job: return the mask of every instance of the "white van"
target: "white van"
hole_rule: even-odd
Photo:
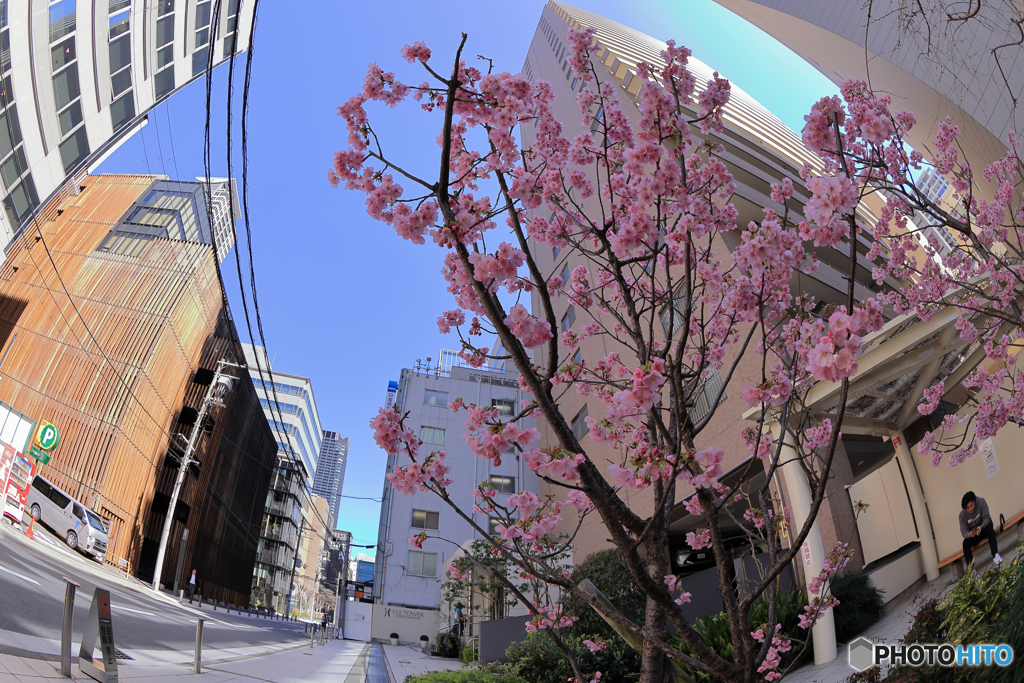
[[[104,560],[109,542],[105,526],[100,516],[42,477],[36,474],[31,483],[27,500],[28,508],[33,519],[43,522],[63,536],[69,548],[82,550],[100,562]]]

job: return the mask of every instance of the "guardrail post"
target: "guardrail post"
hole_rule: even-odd
[[[198,618],[197,623],[195,650],[194,672],[198,674],[201,673],[201,662],[202,640],[204,620],[203,618]]]
[[[64,677],[71,678],[71,642],[73,611],[75,593],[79,584],[67,577],[63,577],[66,583],[66,588],[61,636],[61,672]]]

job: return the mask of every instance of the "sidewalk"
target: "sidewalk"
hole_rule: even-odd
[[[955,584],[951,573],[947,568],[935,581],[925,584],[914,593],[902,599],[894,601],[886,605],[886,614],[882,619],[856,638],[863,637],[875,642],[884,643],[895,643],[906,634],[912,624],[919,604],[933,598],[945,595]],[[793,671],[783,679],[784,683],[840,683],[856,672],[848,663],[848,645],[839,645],[837,658],[821,665],[807,664]],[[1012,548],[1003,554],[1005,561],[1009,562],[1018,553]],[[991,566],[991,558],[987,558],[978,571],[987,571]]]
[[[414,676],[436,671],[459,669],[463,666],[458,659],[450,659],[425,655],[420,648],[412,646],[383,644],[383,650],[391,683],[404,683],[406,676]]]
[[[208,683],[234,682],[313,683],[361,683],[368,680],[388,680],[371,676],[371,651],[378,646],[355,641],[334,640],[324,644],[306,645],[262,656],[246,656],[236,661],[208,661],[205,657],[201,675],[193,673],[192,667],[172,664],[149,665],[132,662],[118,663],[118,679],[144,681],[148,683],[182,683],[193,680]],[[0,654],[0,681],[14,683],[41,683],[45,681],[68,681],[60,673],[60,663]],[[93,681],[79,671],[77,662],[72,660],[72,677],[78,680]]]

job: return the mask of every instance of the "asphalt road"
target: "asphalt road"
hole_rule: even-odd
[[[17,538],[11,527],[5,525],[0,537],[0,629],[52,640],[60,640],[66,576],[80,584],[75,599],[72,642],[79,644],[92,600],[94,589],[98,586],[109,590],[115,646],[123,650],[170,650],[191,653],[194,648],[197,616],[207,620],[204,627],[204,648],[231,648],[299,642],[305,638],[302,623],[278,621],[208,610],[200,611],[156,595],[142,586],[126,585],[102,565],[62,545],[60,539],[44,528],[36,526],[37,543]]]

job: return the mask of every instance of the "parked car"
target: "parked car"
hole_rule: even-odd
[[[109,539],[103,520],[99,515],[38,474],[33,479],[30,486],[27,503],[31,516],[36,520],[42,522],[64,537],[66,544],[73,549],[81,550],[101,563],[106,555]]]
[[[677,576],[685,576],[715,566],[716,562],[713,551],[710,547],[696,550],[686,547],[676,549],[673,555],[673,562]],[[733,559],[752,554],[760,554],[767,551],[767,547],[761,542],[754,539],[752,547],[752,540],[746,534],[722,539],[726,549],[731,552]]]

